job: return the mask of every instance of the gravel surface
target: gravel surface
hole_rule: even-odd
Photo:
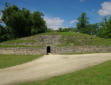
[[[41,80],[46,79],[51,77],[60,75],[76,71],[81,69],[86,68],[90,66],[96,65],[102,63],[106,61],[111,60],[111,53],[97,53],[95,54],[86,54],[70,55],[55,55],[49,54],[51,55],[46,55],[38,59],[31,62],[20,65],[18,65],[16,66],[3,69],[0,69],[0,85],[10,85],[8,84],[12,85],[14,83],[19,83],[29,81],[37,80]]]

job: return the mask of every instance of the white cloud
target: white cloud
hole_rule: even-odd
[[[72,22],[71,20],[69,24],[71,25],[78,22],[78,20],[72,20]]]
[[[102,5],[102,9],[101,9],[97,12],[102,16],[106,16],[111,15],[111,2],[106,2],[102,3],[101,7]]]
[[[58,17],[48,18],[50,17],[44,17],[45,22],[46,20],[47,27],[55,30],[61,27],[62,27],[62,25],[64,21],[65,20],[61,19]]]

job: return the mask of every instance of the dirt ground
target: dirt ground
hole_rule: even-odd
[[[29,81],[37,80],[41,80],[46,79],[51,77],[60,75],[76,71],[87,67],[102,63],[106,61],[111,60],[111,53],[100,53],[96,54],[86,54],[70,55],[55,55],[49,54],[51,55],[46,55],[38,59],[31,62],[20,65],[18,65],[16,66],[3,69],[0,69],[0,85],[7,85],[11,84],[16,83],[20,82],[18,83]]]

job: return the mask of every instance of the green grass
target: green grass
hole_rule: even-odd
[[[0,69],[3,68],[4,68],[17,65],[20,64],[22,64],[33,60],[40,57],[41,56],[43,55],[4,55],[0,54]]]
[[[21,47],[26,48],[41,48],[41,46],[34,46],[22,45],[16,45],[18,44],[14,45],[2,44],[1,46],[0,44],[0,48],[23,48]]]
[[[85,69],[75,72],[67,74],[60,76],[54,77],[46,80],[40,81],[29,82],[21,84],[16,84],[19,85],[111,85],[111,61],[109,61],[102,64],[98,65],[97,65],[93,67],[88,67],[90,68]]]
[[[37,42],[34,40],[28,39],[24,39],[28,37],[26,37],[24,38],[13,40],[6,41],[3,43],[7,44],[8,42],[8,44],[19,43],[17,44],[22,43],[33,42]]]
[[[69,45],[78,46],[111,46],[111,39],[107,39],[101,38],[94,36],[89,35],[80,33],[68,32],[61,32],[60,34],[62,35],[61,42],[62,42],[61,46],[71,46]]]
[[[107,39],[101,38],[94,36],[89,35],[75,32],[46,32],[48,33],[44,33],[32,36],[22,38],[14,40],[12,40],[0,43],[0,48],[6,47],[10,48],[8,47],[30,47],[35,48],[33,47],[40,48],[43,46],[43,45],[41,46],[40,47],[40,43],[38,39],[41,35],[51,35],[49,36],[54,35],[60,35],[61,37],[61,39],[59,41],[60,43],[54,46],[60,47],[71,46],[75,46],[73,47],[78,46],[102,46],[104,47],[111,46],[111,39]],[[43,41],[44,47],[46,43],[44,42]],[[29,44],[30,46],[27,45]]]
[[[19,45],[13,45],[3,44],[5,45],[0,45],[0,48],[6,48],[9,47],[7,48],[16,47],[29,47],[31,46]]]

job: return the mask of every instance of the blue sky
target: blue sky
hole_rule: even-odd
[[[0,0],[0,10],[4,8],[4,3],[7,2],[12,3],[10,4],[15,4],[21,8],[23,8],[23,7],[28,9],[32,11],[32,12],[35,11],[39,11],[43,12],[45,16],[44,19],[46,20],[47,24],[50,28],[56,29],[62,26],[63,27],[75,26],[76,22],[77,22],[77,18],[79,17],[82,12],[86,12],[88,17],[90,18],[90,22],[93,23],[100,22],[102,20],[103,16],[106,16],[111,15],[111,0]]]

